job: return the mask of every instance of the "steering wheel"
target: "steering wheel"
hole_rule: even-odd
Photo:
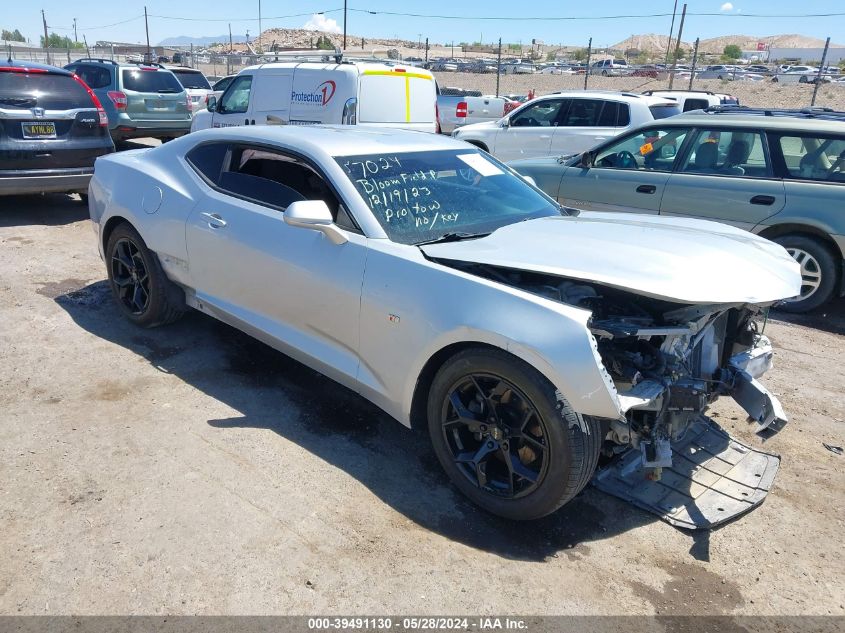
[[[626,169],[637,169],[639,166],[635,157],[630,151],[624,150],[617,153],[616,160],[616,167]]]
[[[845,161],[845,151],[843,151],[834,162],[828,170],[826,175],[828,178],[834,174],[837,170],[841,171],[841,167]]]

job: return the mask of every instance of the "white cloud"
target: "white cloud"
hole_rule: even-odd
[[[337,21],[322,14],[313,14],[309,20],[301,27],[306,30],[314,30],[332,33],[341,33],[342,30]]]
[[[720,11],[725,12],[729,12],[733,10],[734,9],[734,5],[730,2],[726,2],[720,6]]]

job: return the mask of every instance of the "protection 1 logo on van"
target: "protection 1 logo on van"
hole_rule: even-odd
[[[291,98],[292,102],[314,105],[325,106],[329,103],[336,91],[336,83],[332,80],[327,80],[317,86],[313,92],[299,92],[293,91]]]

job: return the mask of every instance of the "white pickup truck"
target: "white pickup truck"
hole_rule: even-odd
[[[444,134],[450,135],[457,128],[474,123],[499,120],[512,109],[518,105],[503,97],[483,96],[480,91],[464,90],[459,88],[437,87],[437,100],[439,131]]]

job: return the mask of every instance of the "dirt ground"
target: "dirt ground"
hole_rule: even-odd
[[[769,498],[760,508],[713,532],[686,533],[591,487],[557,514],[535,523],[511,523],[482,513],[457,493],[442,474],[425,436],[408,431],[356,395],[240,333],[196,312],[167,328],[141,331],[120,318],[109,294],[86,208],[73,196],[0,198],[0,614],[820,614],[845,615],[845,572],[842,543],[845,526],[845,459],[822,445],[845,446],[845,336],[845,303],[808,318],[770,321],[766,330],[776,346],[776,367],[764,380],[781,398],[792,422],[764,448],[782,455],[781,469]],[[712,410],[716,420],[745,441],[761,446],[738,407],[724,399]]]

